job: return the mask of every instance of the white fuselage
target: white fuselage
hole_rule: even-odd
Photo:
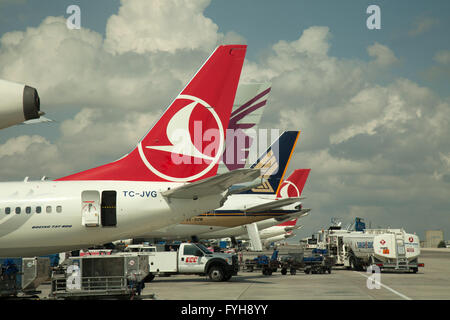
[[[185,239],[192,236],[196,236],[201,239],[220,238],[240,235],[248,233],[245,225],[254,222],[255,216],[251,214],[246,214],[244,210],[253,206],[259,205],[276,200],[276,195],[263,195],[239,194],[237,195],[230,195],[222,206],[214,211],[216,216],[208,215],[209,223],[207,224],[196,222],[197,217],[190,219],[192,221],[172,225],[153,231],[149,230],[144,234],[140,235],[141,238]],[[285,213],[278,212],[273,214],[269,210],[265,216],[260,213],[256,216],[259,220],[264,219],[264,220],[255,222],[260,230],[280,223],[280,221],[273,218],[271,216],[282,217],[290,217],[293,212],[297,212],[296,208],[299,203],[295,203],[281,208]],[[233,227],[227,226],[225,222],[230,223],[230,219],[236,221]],[[197,218],[202,219],[202,215]]]
[[[236,237],[236,239],[249,239],[246,225],[244,225],[231,228],[229,228],[213,232],[203,233],[199,238],[206,239],[214,239],[232,237]],[[302,217],[306,215],[309,209],[303,209],[297,213],[287,214],[283,219],[277,218],[279,219],[272,218],[256,222],[256,224],[261,236],[261,231],[267,228],[269,228],[286,221],[296,218]]]
[[[183,220],[218,207],[224,195],[220,194],[206,197],[200,197],[196,200],[188,199],[167,199],[159,192],[182,185],[179,183],[117,181],[42,181],[38,182],[10,182],[0,183],[0,256],[34,256],[73,250],[106,243],[118,239],[131,238],[146,231],[159,229],[165,226],[178,223]],[[101,218],[101,199],[103,191],[116,191],[116,226],[103,226]],[[98,225],[90,223],[98,217]],[[41,213],[36,212],[39,206]]]
[[[267,245],[271,243],[275,243],[276,242],[285,240],[295,235],[293,232],[286,232],[284,233],[279,235],[264,239],[262,241],[264,245]]]
[[[193,235],[197,236],[200,239],[217,239],[222,238],[235,237],[238,239],[249,239],[248,235],[247,226],[246,224],[230,228],[221,226],[207,225],[181,224],[169,226],[155,231],[146,233],[148,238],[179,239],[185,239]],[[267,219],[255,222],[261,235],[265,228],[269,228],[286,221],[299,217],[304,216],[307,209],[304,209],[297,213],[287,213],[285,216],[276,218],[267,218]],[[282,231],[277,229],[278,233],[274,235],[286,232],[284,226]],[[270,235],[266,235],[261,236],[261,239],[272,236],[273,236],[272,232]]]

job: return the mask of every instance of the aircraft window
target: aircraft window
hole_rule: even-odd
[[[11,208],[10,207],[6,207],[5,210],[5,214],[10,214],[11,210]]]
[[[52,211],[52,207],[51,206],[47,206],[46,208],[46,212],[49,213],[53,212]]]
[[[21,212],[21,208],[20,207],[16,207],[15,209],[15,213],[18,214],[22,213]]]
[[[26,207],[26,210],[25,210],[27,214],[30,214],[31,212],[31,207]]]
[[[37,206],[36,209],[36,213],[39,213],[37,214],[41,213],[42,210],[41,206]]]
[[[63,212],[62,211],[62,206],[57,206],[56,208],[56,212],[59,213]]]

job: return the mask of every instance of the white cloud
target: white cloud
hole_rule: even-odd
[[[44,175],[50,176],[60,171],[61,169],[67,167],[61,161],[63,157],[57,147],[41,136],[35,135],[31,136],[21,136],[7,140],[4,144],[0,145],[0,175],[3,180],[12,180],[22,179],[26,176],[30,176],[35,178],[39,178]],[[46,174],[39,174],[44,171]]]
[[[434,60],[439,63],[445,65],[450,65],[450,50],[442,50],[438,52],[437,52],[435,56],[434,55]]]
[[[439,24],[439,19],[431,17],[422,17],[415,19],[412,29],[409,32],[409,36],[417,36],[425,33],[429,31],[435,26]]]
[[[382,67],[386,67],[396,63],[398,60],[392,50],[387,47],[376,42],[375,43],[367,48],[367,53],[368,51],[369,56],[376,58],[375,59],[374,63],[378,66]]]
[[[184,49],[194,50],[200,48],[209,51],[216,45],[218,38],[218,26],[210,19],[203,16],[203,11],[209,4],[211,0],[156,0],[152,1],[130,0],[122,1],[118,14],[110,17],[107,24],[105,45],[108,50],[114,53],[134,52],[139,53],[163,51],[173,53],[177,50]]]

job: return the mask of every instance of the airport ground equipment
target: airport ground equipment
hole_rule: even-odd
[[[362,232],[353,232],[343,236],[343,243],[345,247],[346,253],[344,261],[344,266],[357,270],[362,270],[371,265],[376,265],[382,270],[396,270],[416,273],[419,267],[425,266],[417,261],[420,254],[420,241],[417,235],[407,233],[402,229],[367,229]]]
[[[323,274],[327,272],[330,274],[332,267],[334,263],[334,259],[330,256],[327,249],[313,248],[315,249],[305,251],[303,259],[304,268],[304,272],[307,274],[311,273],[316,274],[318,273]]]
[[[347,269],[362,270],[371,265],[376,265],[382,270],[396,270],[416,273],[419,267],[425,266],[417,261],[420,254],[420,242],[417,235],[408,233],[401,229],[366,229],[359,231],[342,230],[339,226],[332,226],[327,230],[323,230],[318,233],[318,247],[328,249],[331,255],[335,260],[335,265],[346,267]]]
[[[0,258],[0,297],[14,297],[18,296],[25,297],[32,297],[40,292],[36,290],[40,284],[50,279],[50,259],[45,257],[33,257],[31,258]]]
[[[275,250],[270,258],[265,255],[259,255],[253,259],[246,259],[244,263],[244,270],[249,272],[253,272],[255,270],[261,270],[263,275],[272,275],[272,273],[277,271],[280,264],[278,257],[278,252],[279,251]]]
[[[150,250],[139,254],[144,254],[148,256],[149,266],[149,274],[144,281],[148,282],[153,280],[156,275],[167,276],[178,274],[189,274],[208,275],[212,281],[226,281],[230,280],[232,276],[237,275],[239,268],[237,254],[231,254],[211,252],[203,245],[199,243],[180,243],[182,244],[167,245],[163,247],[149,246],[149,248],[153,247],[158,249],[155,251]],[[119,254],[128,254],[125,252]],[[145,249],[145,246],[141,248]]]
[[[280,262],[281,273],[282,275],[286,275],[289,269],[289,271],[290,275],[295,275],[298,270],[303,270],[305,265],[303,261],[304,253],[303,249],[302,251],[294,252],[290,252],[285,256],[281,257]]]
[[[52,273],[50,299],[87,299],[91,298],[98,299],[132,299],[137,296],[139,297],[144,286],[144,278],[149,274],[149,269],[148,256],[139,254],[130,254],[126,255],[110,255],[94,256],[72,257],[66,259],[66,263]]]

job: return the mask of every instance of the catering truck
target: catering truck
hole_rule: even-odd
[[[417,261],[420,254],[420,243],[417,235],[407,233],[402,229],[366,229],[363,231],[356,231],[345,233],[340,233],[343,247],[341,251],[344,252],[344,266],[350,269],[361,270],[371,265],[377,265],[381,270],[386,269],[417,272],[419,267],[425,266]]]
[[[229,254],[212,252],[203,245],[199,243],[182,243],[178,245],[165,246],[165,251],[161,251],[161,249],[145,251],[140,249],[140,253],[144,253],[148,255],[149,261],[150,272],[145,281],[152,281],[156,275],[194,274],[201,275],[208,275],[212,281],[229,281],[233,275],[237,275],[238,269],[238,260],[236,254]]]

